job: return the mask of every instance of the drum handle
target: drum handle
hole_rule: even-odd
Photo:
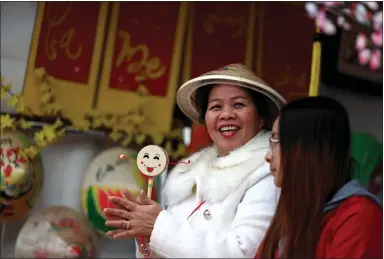
[[[0,223],[1,234],[0,237],[0,258],[3,258],[4,244],[5,233],[6,225],[5,223]]]

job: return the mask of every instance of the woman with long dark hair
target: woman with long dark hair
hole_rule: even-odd
[[[270,140],[271,150],[267,153],[266,158],[274,177],[275,185],[281,188],[281,193],[275,215],[255,258],[382,258],[383,244],[382,208],[378,199],[367,191],[356,181],[350,179],[352,162],[350,152],[350,127],[347,112],[341,104],[327,97],[310,97],[292,102],[283,108],[279,117],[274,123],[272,136]]]

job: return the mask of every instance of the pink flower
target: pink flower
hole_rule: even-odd
[[[339,3],[335,2],[324,2],[324,5],[327,7],[332,7],[337,5]]]
[[[351,25],[347,22],[344,23],[342,28],[347,31],[349,31],[351,29]]]
[[[355,9],[355,17],[357,21],[364,24],[366,23],[368,19],[367,18],[367,11],[364,5],[360,3],[358,3]]]
[[[355,47],[357,50],[361,50],[365,48],[367,44],[367,38],[364,33],[359,33],[356,39],[356,42]]]
[[[339,17],[338,15],[337,21],[337,25],[341,27],[342,27],[345,22],[345,18],[344,17],[340,15]]]
[[[383,31],[379,30],[372,33],[371,38],[373,42],[376,46],[381,47],[382,45],[382,39],[383,41],[382,36],[383,38],[382,32]]]
[[[308,14],[311,18],[315,18],[317,14],[318,10],[318,8],[316,4],[317,3],[311,2],[307,2],[305,6],[305,8]]]
[[[363,2],[371,9],[374,10],[374,11],[378,9],[379,7],[378,3],[373,1],[365,1],[367,2]]]
[[[352,12],[351,11],[349,8],[343,8],[341,11],[341,13],[347,15],[351,15]]]
[[[379,68],[381,64],[381,51],[379,50],[375,50],[372,55],[371,60],[370,58],[370,63],[369,65],[371,70],[375,70]]]
[[[316,21],[316,25],[320,28],[318,29],[322,30],[324,29],[325,20],[326,20],[325,10],[323,9],[321,10],[317,13]]]
[[[375,13],[372,18],[373,26],[375,30],[382,30],[383,16],[383,15],[382,11]]]
[[[328,19],[326,19],[324,25],[323,29],[324,33],[328,35],[332,35],[336,33],[336,26]]]
[[[371,57],[371,51],[368,49],[364,49],[360,51],[359,52],[358,56],[359,60],[359,63],[363,65],[366,65],[370,59]]]

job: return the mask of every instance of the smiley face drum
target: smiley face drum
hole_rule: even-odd
[[[167,167],[169,162],[169,158],[167,153],[162,147],[155,145],[149,145],[143,148],[142,148],[137,156],[137,166],[142,173],[148,176],[153,177],[159,175],[165,171]]]
[[[86,214],[96,230],[105,236],[108,237],[105,233],[114,228],[105,226],[105,219],[102,212],[105,208],[115,208],[114,204],[108,200],[108,196],[112,195],[115,196],[124,197],[121,191],[123,187],[127,189],[134,195],[138,195],[141,190],[145,190],[147,187],[147,180],[145,175],[141,174],[137,168],[135,161],[131,160],[123,160],[118,157],[122,154],[129,157],[135,157],[138,151],[119,147],[115,147],[103,151],[97,155],[89,165],[84,175],[82,197],[82,206],[85,213]]]
[[[33,208],[39,197],[42,185],[43,177],[43,168],[40,155],[36,155],[34,159],[28,159],[25,157],[21,156],[20,150],[29,146],[31,143],[27,137],[20,132],[13,131],[11,132],[3,132],[0,139],[1,143],[0,154],[0,210],[0,223],[3,222],[20,219],[25,216],[25,214]]]

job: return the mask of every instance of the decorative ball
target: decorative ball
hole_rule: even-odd
[[[22,156],[20,150],[27,147],[31,144],[26,135],[16,131],[10,132],[2,132],[0,140],[1,141],[0,154],[0,222],[15,220],[22,218],[33,208],[39,198],[43,180],[43,169],[41,157],[38,155],[32,160]]]
[[[124,188],[128,189],[133,195],[137,196],[140,192],[140,190],[146,190],[147,186],[147,177],[138,170],[135,159],[138,151],[119,147],[115,147],[103,151],[97,155],[89,165],[85,172],[83,180],[82,203],[83,210],[94,227],[98,232],[107,237],[106,232],[115,228],[105,226],[106,220],[103,215],[103,210],[106,208],[114,208],[115,206],[108,198],[109,195],[123,197],[121,190]],[[133,158],[132,160],[128,159],[120,159],[120,155]]]
[[[30,217],[26,222],[20,231],[16,241],[15,250],[15,258],[96,258],[98,255],[98,242],[96,233],[87,219],[80,213],[71,208],[63,206],[56,206],[41,210]]]

